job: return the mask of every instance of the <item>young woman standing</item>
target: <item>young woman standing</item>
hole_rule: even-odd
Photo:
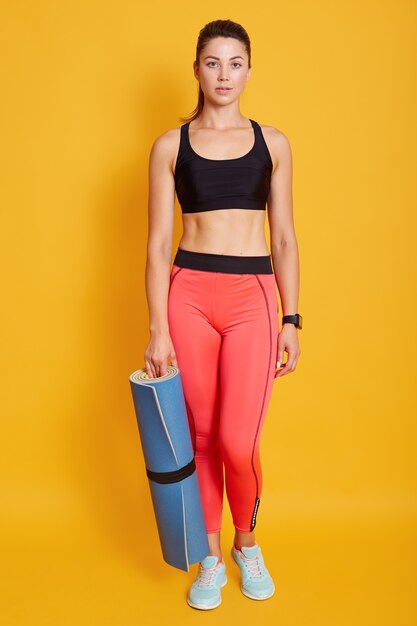
[[[292,202],[292,157],[288,139],[281,131],[246,118],[240,113],[239,98],[251,74],[250,39],[242,26],[229,20],[216,20],[206,25],[199,33],[194,74],[199,83],[199,103],[187,122],[158,136],[152,147],[149,165],[149,223],[146,272],[146,290],[150,315],[150,340],[145,353],[146,370],[150,377],[164,376],[168,361],[180,368],[210,549],[210,553],[199,565],[199,572],[188,593],[187,600],[191,607],[213,609],[221,603],[221,588],[227,581],[220,543],[224,482],[235,528],[235,536],[230,555],[241,571],[241,590],[248,597],[259,600],[272,597],[275,587],[254,534],[262,487],[262,475],[259,452],[261,433],[275,379],[295,370],[300,353],[297,330],[303,325],[298,311],[299,275],[298,247],[294,230]],[[183,233],[171,267],[175,192],[182,207]],[[268,206],[271,254],[266,243],[264,226]],[[282,328],[279,332],[277,286],[282,306]],[[289,356],[283,366],[284,352]]]

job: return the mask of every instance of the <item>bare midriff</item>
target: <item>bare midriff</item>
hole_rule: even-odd
[[[265,222],[266,210],[240,209],[232,209],[228,208],[194,213],[183,213],[183,234],[178,246],[183,249],[198,252],[230,255],[253,256],[262,256],[270,254],[265,237]]]

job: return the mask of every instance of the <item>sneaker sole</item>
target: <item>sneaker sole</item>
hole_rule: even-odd
[[[222,600],[222,598],[221,597],[219,601],[217,604],[208,606],[209,605],[200,604],[196,604],[191,601],[187,595],[187,603],[192,607],[197,609],[208,610],[216,608],[221,604]],[[227,576],[224,581],[221,585],[221,588],[225,586],[228,581]]]
[[[241,587],[241,590],[244,595],[252,599],[257,600],[264,600],[269,598],[273,596],[275,592],[275,585],[272,591],[269,595],[263,596],[255,596],[251,595],[248,591]]]

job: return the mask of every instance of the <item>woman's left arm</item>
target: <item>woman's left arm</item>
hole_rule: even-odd
[[[275,276],[280,296],[282,308],[282,315],[294,315],[298,312],[299,282],[299,254],[294,225],[293,212],[292,171],[292,155],[289,141],[285,134],[270,126],[269,143],[275,165],[271,178],[271,187],[267,203],[270,232],[270,244]],[[298,329],[294,324],[284,323],[278,336],[277,351],[277,369],[276,378],[284,375],[295,370],[298,359],[301,353],[298,338]],[[282,367],[285,351],[288,355],[287,361]]]

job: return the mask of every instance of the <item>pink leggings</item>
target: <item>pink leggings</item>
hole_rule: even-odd
[[[236,256],[193,252],[178,248],[171,270],[168,300],[168,323],[181,375],[207,532],[213,533],[221,530],[224,485],[223,468],[224,463],[226,491],[235,528],[243,532],[251,532],[255,527],[262,487],[262,475],[260,459],[260,437],[272,390],[276,368],[278,328],[278,303],[276,285],[270,256]]]

